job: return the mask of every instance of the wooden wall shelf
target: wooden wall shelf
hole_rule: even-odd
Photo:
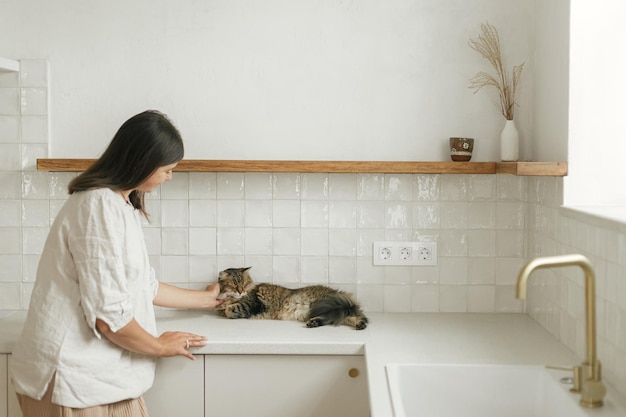
[[[269,160],[203,160],[187,159],[180,162],[174,171],[185,172],[291,172],[314,173],[388,173],[411,174],[490,174],[503,173],[521,176],[567,176],[567,163],[563,162],[421,162],[399,161],[331,161]],[[37,159],[37,169],[43,171],[59,171],[76,172],[85,171],[96,159],[54,158]]]
[[[496,165],[496,173],[505,173],[520,176],[566,176],[568,171],[568,167],[566,162],[498,162]]]

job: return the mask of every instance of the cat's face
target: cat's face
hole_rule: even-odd
[[[220,293],[217,299],[238,299],[246,295],[255,285],[248,272],[250,266],[245,268],[230,268],[220,272],[218,277],[218,281],[220,285]]]

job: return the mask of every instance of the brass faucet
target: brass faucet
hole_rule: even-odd
[[[601,377],[601,364],[597,358],[596,347],[595,289],[595,275],[591,263],[585,256],[577,254],[535,258],[528,262],[519,273],[517,284],[517,299],[526,299],[527,293],[527,282],[532,272],[537,269],[566,266],[579,266],[584,271],[585,277],[586,350],[586,359],[581,365],[574,368],[574,379],[580,381],[572,390],[581,393],[580,404],[585,407],[594,408],[602,406],[606,390]]]

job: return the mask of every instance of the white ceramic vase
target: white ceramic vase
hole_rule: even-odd
[[[500,145],[501,147],[500,152],[502,161],[517,161],[519,158],[519,134],[515,125],[514,120],[506,120],[504,127],[501,133],[501,141]]]

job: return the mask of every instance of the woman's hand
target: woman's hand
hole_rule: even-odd
[[[196,358],[190,353],[189,349],[205,346],[208,338],[191,333],[177,331],[175,332],[165,332],[159,336],[157,340],[162,347],[162,351],[159,356],[165,357],[178,356],[184,356],[192,360]]]

